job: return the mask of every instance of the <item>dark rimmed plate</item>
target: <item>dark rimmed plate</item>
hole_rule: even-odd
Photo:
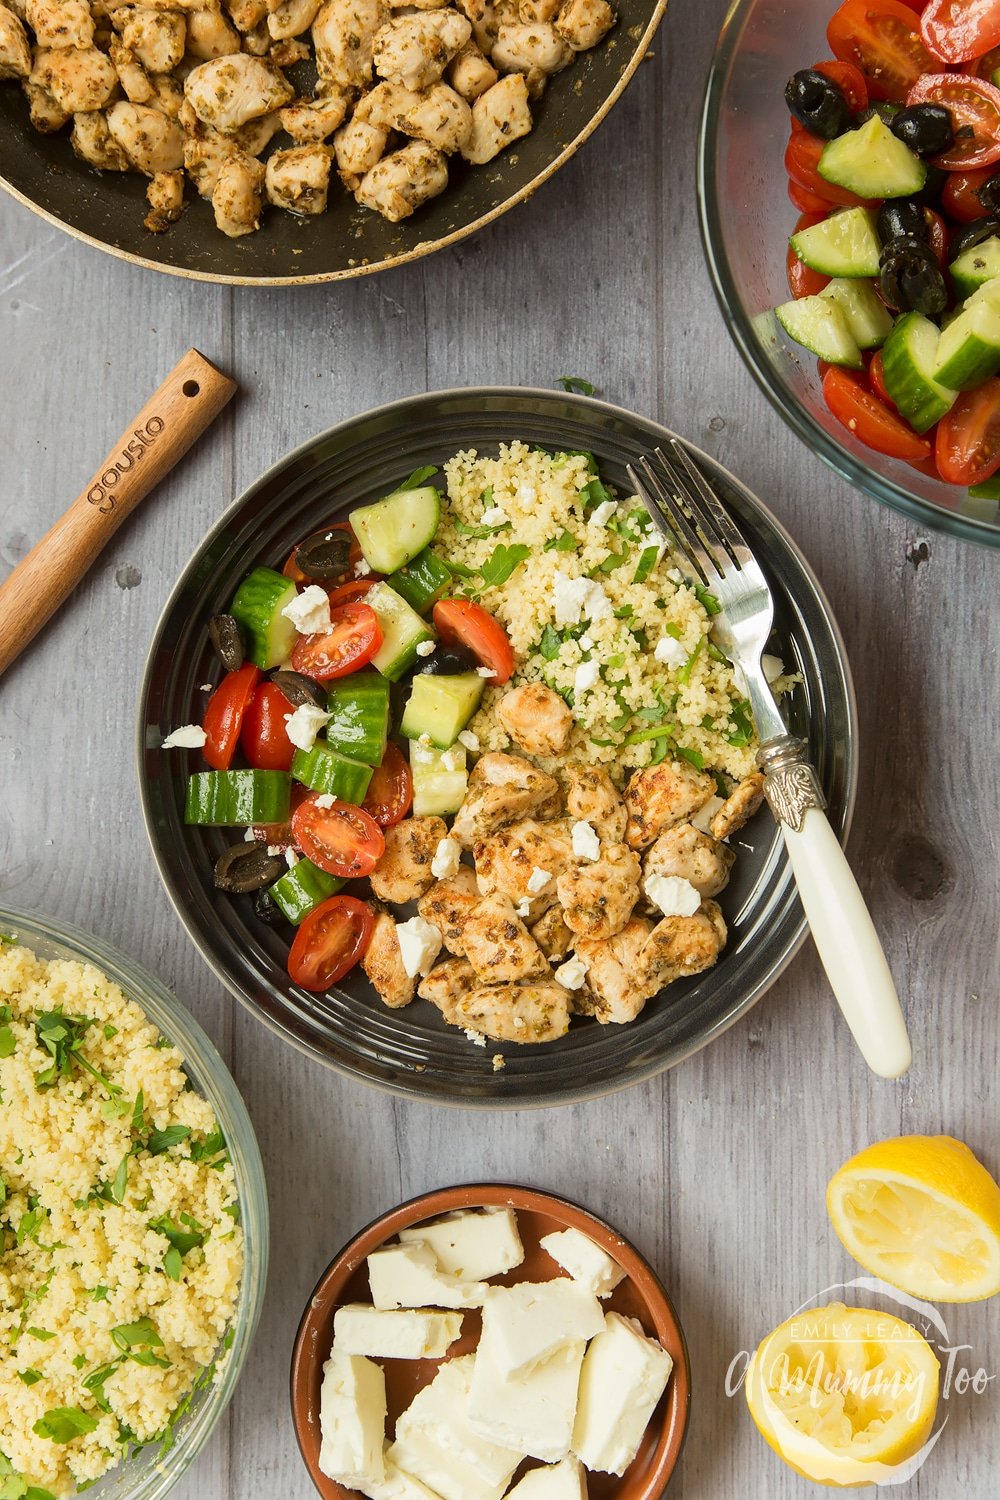
[[[486,388],[426,394],[385,406],[321,433],[277,463],[233,504],[201,544],[169,598],[150,649],[139,701],[138,779],[147,831],[168,894],[192,939],[216,974],[245,1005],[281,1036],[345,1074],[403,1094],[454,1104],[524,1108],[599,1096],[655,1075],[705,1045],[747,1011],[784,969],[803,940],[805,926],[780,833],[765,809],[740,834],[733,880],[720,899],[731,936],[715,970],[671,986],[625,1028],[577,1020],[566,1037],[549,1045],[475,1047],[424,1001],[394,1012],[384,1008],[358,970],[327,995],[310,995],[293,984],[285,971],[289,929],[270,929],[254,917],[250,898],[230,898],[212,887],[211,867],[232,833],[186,827],[182,818],[187,772],[201,768],[198,754],[158,749],[168,731],[200,717],[205,699],[199,685],[219,676],[205,626],[210,615],[225,605],[246,573],[257,563],[281,565],[296,541],[357,505],[389,491],[401,475],[472,446],[485,450],[517,438],[546,447],[593,450],[605,477],[625,490],[625,465],[672,435],[658,424],[596,400],[525,388]],[[808,740],[829,804],[831,824],[843,840],[850,825],[857,771],[854,694],[841,637],[818,583],[795,545],[759,500],[705,455],[692,450],[723,493],[766,571],[774,594],[776,630],[786,665],[804,677],[787,706],[790,729]],[[492,1053],[503,1052],[505,1065],[494,1072]]]

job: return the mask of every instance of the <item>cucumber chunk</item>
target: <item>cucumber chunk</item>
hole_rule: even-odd
[[[952,262],[949,269],[956,295],[963,300],[1000,275],[1000,239],[996,235],[965,251]]]
[[[885,341],[893,326],[893,318],[877,294],[873,283],[863,279],[833,278],[819,295],[836,303],[844,314],[851,335],[862,350],[880,347]]]
[[[859,128],[845,133],[827,143],[816,166],[820,176],[865,198],[878,199],[910,196],[922,190],[926,182],[927,170],[923,161],[895,136],[887,124],[876,113]]]
[[[864,367],[860,349],[852,335],[842,308],[835,301],[816,295],[790,301],[776,308],[775,315],[780,325],[791,338],[830,364],[843,365],[858,369]]]
[[[291,768],[292,778],[317,792],[331,794],[338,800],[358,805],[363,801],[373,774],[373,768],[365,763],[346,756],[327,744],[318,741],[308,750],[296,749]]]
[[[972,389],[1000,370],[1000,303],[986,300],[970,304],[942,333],[937,355],[938,362],[935,374],[938,381],[956,390]]]
[[[264,670],[269,670],[287,659],[299,637],[295,626],[280,613],[297,595],[296,585],[284,576],[267,567],[257,567],[244,581],[237,590],[229,610],[243,631],[249,660]]]
[[[453,675],[421,674],[414,678],[410,695],[401,722],[400,731],[404,737],[416,741],[426,734],[433,745],[442,750],[450,748],[478,708],[486,682],[475,671]]]
[[[252,824],[285,823],[289,816],[291,778],[287,772],[268,770],[203,771],[189,777],[185,805],[185,823],[190,825],[245,827]]]
[[[835,277],[878,277],[880,244],[875,227],[874,215],[867,208],[847,208],[831,215],[826,219],[793,235],[790,241],[793,251],[801,261],[820,273]]]
[[[402,568],[391,575],[386,582],[398,594],[418,613],[425,614],[449,588],[452,575],[446,564],[429,549],[425,549]]]
[[[326,744],[342,754],[372,767],[380,765],[386,750],[390,712],[390,690],[388,680],[374,671],[363,671],[327,683],[327,710],[330,716],[326,729]]]
[[[306,858],[300,858],[296,864],[276,881],[269,889],[269,894],[289,921],[297,926],[319,905],[342,888],[346,881],[322,870]]]
[[[899,413],[919,433],[925,432],[947,412],[956,399],[956,391],[947,387],[937,379],[938,353],[941,336],[935,324],[919,313],[910,312],[898,318],[883,348],[883,371],[886,388]]]
[[[414,489],[399,490],[373,504],[353,511],[350,520],[365,559],[374,571],[387,575],[394,573],[425,549],[433,539],[440,520],[440,494],[433,486],[426,486]]]
[[[968,492],[973,499],[1000,500],[1000,475],[996,475],[978,484],[970,486]]]
[[[383,634],[383,643],[372,659],[372,665],[385,677],[392,681],[397,681],[418,658],[417,646],[423,642],[436,640],[434,632],[406,601],[384,581],[372,585],[363,600],[375,611]]]
[[[986,302],[1000,305],[1000,276],[991,279],[983,284],[969,296],[964,306],[960,311],[964,311],[969,307]]]
[[[410,743],[410,763],[413,785],[413,816],[446,816],[457,812],[465,799],[468,785],[468,777],[465,748],[457,744],[446,750],[425,746],[415,740]]]

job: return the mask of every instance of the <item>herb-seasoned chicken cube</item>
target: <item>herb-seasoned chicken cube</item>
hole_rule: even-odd
[[[187,19],[187,52],[200,62],[237,53],[241,50],[241,38],[237,29],[219,9],[206,8],[190,13]]]
[[[652,923],[645,918],[633,916],[620,931],[608,939],[599,940],[580,938],[576,945],[576,953],[587,965],[586,988],[593,1001],[592,1012],[601,1024],[630,1022],[641,1012],[647,1001],[661,987],[656,977],[640,965],[640,956],[654,929]]]
[[[396,904],[403,904],[422,896],[433,886],[435,878],[431,866],[439,843],[447,836],[447,826],[440,817],[410,817],[385,830],[385,849],[370,877],[371,888],[376,898]]]
[[[463,957],[454,957],[438,961],[419,984],[416,994],[430,1002],[439,1010],[446,1020],[454,1024],[455,1006],[480,984],[471,964]]]
[[[556,884],[558,876],[570,865],[573,855],[569,825],[564,819],[544,823],[529,818],[476,842],[473,849],[479,887],[483,895],[499,893],[516,905],[526,901],[531,904],[527,919],[532,921],[556,901]]]
[[[388,913],[380,912],[376,914],[370,942],[361,961],[362,968],[383,1001],[389,1008],[402,1008],[411,1002],[416,991],[417,978],[408,975],[403,963],[394,919]]]
[[[64,48],[89,49],[94,43],[94,23],[90,5],[84,0],[24,0],[24,18],[34,33],[37,46],[41,48]]]
[[[421,92],[415,92],[393,82],[383,81],[359,102],[356,113],[364,120],[386,130],[394,129],[406,135],[426,142],[438,150],[451,153],[458,150],[467,142],[472,128],[471,111],[467,103],[452,89],[443,83],[438,83]]]
[[[533,124],[526,81],[520,73],[512,73],[505,76],[475,100],[472,108],[473,118],[473,130],[469,145],[463,150],[463,157],[472,164],[481,165],[488,162],[518,139],[530,133]]]
[[[312,33],[319,79],[349,90],[360,90],[369,86],[372,80],[373,46],[376,34],[388,19],[389,12],[382,0],[326,0],[313,23]]]
[[[355,197],[361,205],[376,211],[394,224],[407,218],[426,201],[442,192],[448,183],[446,159],[441,152],[421,141],[415,141],[401,150],[384,157],[364,175],[355,192]]]
[[[66,115],[102,109],[111,98],[118,84],[117,74],[108,58],[94,47],[87,49],[62,48],[54,49],[36,48],[30,82],[46,91]]]
[[[298,145],[317,144],[324,141],[338,129],[345,119],[349,103],[349,95],[343,90],[336,88],[316,99],[300,99],[282,109],[279,113],[280,125]]]
[[[381,158],[388,140],[389,131],[371,125],[355,116],[336,131],[334,138],[334,152],[339,174],[344,185],[350,192],[355,192],[366,174],[372,169]]]
[[[659,834],[672,825],[689,819],[715,792],[715,781],[711,776],[682,761],[674,761],[637,771],[632,775],[625,789],[624,799],[628,815],[626,842],[633,848],[644,848],[655,840]]]
[[[22,87],[28,101],[30,121],[35,130],[44,134],[50,134],[63,129],[73,116],[73,112],[63,108],[49,90],[30,78],[22,81]]]
[[[614,25],[616,20],[615,12],[606,0],[565,0],[555,22],[556,29],[574,52],[589,50],[596,46]]]
[[[581,937],[599,939],[611,937],[625,926],[639,898],[641,866],[638,856],[622,844],[602,845],[599,857],[593,861],[577,862],[560,875],[557,882],[557,892],[567,925]]]
[[[712,818],[709,828],[716,839],[725,839],[741,829],[759,809],[764,799],[764,775],[759,772],[752,772],[741,781]]]
[[[162,233],[181,216],[184,204],[184,173],[180,170],[156,173],[148,185],[146,197],[151,209],[144,222],[146,227],[153,233]]]
[[[727,936],[726,926],[718,905],[709,899],[693,916],[666,917],[656,925],[643,946],[638,958],[638,972],[658,989],[678,979],[699,973],[713,966],[725,944]]]
[[[120,100],[107,111],[107,119],[110,133],[136,169],[153,177],[156,173],[174,171],[183,165],[184,136],[178,125],[157,109]]]
[[[184,16],[155,10],[142,6],[128,8],[115,13],[115,24],[120,33],[123,45],[131,51],[149,73],[169,73],[178,65],[185,53],[187,26]]]
[[[267,11],[266,0],[223,0],[224,7],[238,30],[244,33],[251,32],[266,21]]]
[[[200,195],[211,200],[223,166],[239,148],[233,139],[198,123],[197,133],[185,137],[183,162],[185,170]]]
[[[258,228],[263,205],[264,165],[238,148],[223,164],[217,178],[212,196],[216,225],[227,236],[234,238],[253,232]]]
[[[455,1024],[495,1040],[526,1044],[550,1042],[564,1036],[569,1028],[569,995],[562,986],[550,980],[546,982],[506,983],[479,986],[455,1003],[452,1011]]]
[[[263,59],[240,54],[211,60],[194,67],[184,83],[185,94],[199,118],[205,123],[227,134],[232,134],[248,122],[277,110],[291,101],[295,92],[278,68]]]
[[[500,983],[548,976],[551,971],[547,960],[508,900],[500,896],[488,896],[480,901],[465,920],[461,935],[466,956],[483,983]]]
[[[726,846],[701,832],[690,823],[680,823],[661,834],[645,854],[643,865],[644,876],[678,877],[689,881],[704,899],[716,895],[727,885],[736,854]]]
[[[454,821],[451,835],[466,847],[511,823],[532,815],[543,818],[553,816],[560,806],[559,786],[555,779],[520,757],[499,752],[487,752],[480,757],[470,773],[466,798]]]
[[[602,841],[613,843],[624,841],[627,816],[622,798],[607,772],[601,766],[570,762],[565,766],[566,782],[566,814],[573,822],[585,821],[591,824]]]
[[[154,99],[155,95],[152,81],[136,55],[116,36],[110,42],[109,56],[127,99],[132,103],[145,104]]]
[[[331,155],[328,149],[320,145],[298,147],[276,152],[269,157],[266,166],[266,189],[268,200],[274,205],[303,216],[323,213],[326,209],[331,165]]]
[[[76,154],[89,165],[99,169],[123,172],[131,170],[131,164],[126,154],[111,135],[105,115],[100,111],[74,114],[71,143]]]
[[[18,17],[5,6],[0,5],[0,79],[29,77],[32,69],[31,50],[24,27]]]
[[[471,24],[465,17],[450,9],[393,18],[381,28],[374,38],[373,61],[375,70],[381,77],[397,82],[410,89],[419,91],[440,79],[447,65],[471,37]]]
[[[532,936],[550,962],[561,961],[569,952],[576,942],[576,936],[566,924],[562,907],[557,903],[549,907],[538,920],[532,923],[529,930]]]
[[[458,94],[471,103],[496,83],[499,75],[475,41],[471,39],[449,64],[446,74],[448,81]]]
[[[277,41],[299,37],[312,26],[320,9],[322,0],[268,0],[268,11],[267,26],[272,37]]]
[[[439,929],[445,946],[451,953],[461,955],[465,952],[463,937],[466,921],[481,899],[475,873],[468,865],[462,865],[454,876],[435,882],[418,902],[418,911],[421,917]]]
[[[566,67],[573,60],[573,51],[552,24],[542,23],[526,25],[519,23],[501,25],[491,55],[494,63],[502,72],[518,72],[527,74],[536,68],[544,74],[552,74]]]
[[[507,692],[496,705],[496,717],[514,742],[528,754],[553,757],[560,754],[568,744],[573,725],[572,714],[563,699],[551,689],[542,684],[533,682],[523,684]]]

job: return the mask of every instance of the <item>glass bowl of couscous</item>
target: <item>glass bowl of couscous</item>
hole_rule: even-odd
[[[243,1100],[221,1057],[192,1016],[152,975],[96,938],[64,924],[0,908],[0,1336],[5,1352],[0,1369],[0,1493],[62,1500],[85,1489],[97,1500],[160,1500],[204,1447],[239,1378],[262,1307],[268,1256],[267,1197],[260,1153]]]

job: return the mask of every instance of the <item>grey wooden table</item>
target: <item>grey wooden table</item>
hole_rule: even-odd
[[[349,1234],[396,1201],[432,1186],[474,1178],[519,1180],[568,1194],[620,1225],[653,1260],[674,1297],[690,1343],[695,1388],[688,1445],[670,1494],[680,1500],[788,1500],[811,1489],[773,1456],[725,1385],[731,1360],[807,1299],[856,1273],[825,1220],[823,1185],[839,1163],[869,1141],[904,1131],[956,1133],[999,1169],[997,924],[1000,687],[997,669],[997,555],[920,530],[841,484],[786,431],[751,381],[724,330],[701,258],[693,183],[698,92],[722,12],[721,0],[673,0],[655,53],[589,146],[526,206],[455,250],[396,273],[311,291],[226,290],[142,272],[80,245],[6,199],[0,205],[0,577],[67,505],[132,413],[192,342],[236,376],[243,392],[214,431],[124,529],[60,616],[0,684],[0,899],[96,930],[158,972],[194,1011],[229,1061],[256,1124],[271,1190],[272,1268],[262,1325],[234,1404],[176,1500],[305,1500],[313,1492],[296,1450],[287,1402],[288,1357],[298,1315],[315,1278]],[[392,1100],[341,1079],[281,1044],[221,990],[190,946],[157,880],[138,815],[131,754],[134,703],[147,642],[170,586],[211,521],[265,466],[318,429],[382,401],[453,384],[552,383],[564,371],[588,375],[609,399],[667,421],[734,469],[778,512],[815,566],[847,636],[861,706],[861,792],[850,849],[906,1003],[915,1043],[914,1069],[897,1085],[872,1080],[855,1050],[808,947],[743,1023],[669,1075],[601,1102],[536,1113],[463,1114]],[[953,1380],[945,1432],[910,1493],[981,1500],[996,1493],[994,1456],[999,1383],[960,1396]],[[955,1309],[946,1317],[959,1362],[1000,1372],[1000,1318],[996,1304]],[[665,143],[638,156],[637,139]]]

